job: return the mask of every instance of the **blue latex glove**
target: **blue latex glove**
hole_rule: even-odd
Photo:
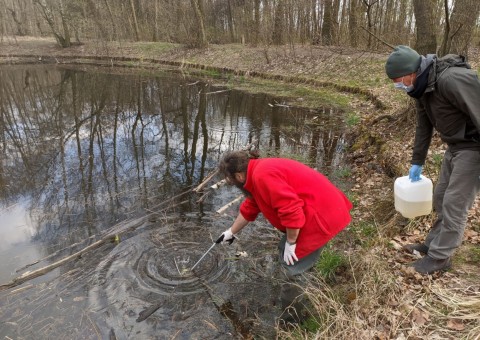
[[[422,166],[420,165],[413,164],[410,169],[409,172],[409,178],[412,182],[419,181],[422,170]]]

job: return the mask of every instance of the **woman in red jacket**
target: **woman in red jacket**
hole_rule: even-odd
[[[219,165],[220,172],[224,175],[228,183],[235,185],[245,193],[246,198],[240,207],[240,211],[232,226],[223,233],[223,242],[232,241],[236,234],[250,222],[255,220],[260,211],[272,225],[285,234],[279,243],[280,259],[290,281],[298,282],[299,276],[313,266],[318,259],[322,247],[338,233],[347,226],[351,219],[349,211],[353,208],[351,203],[342,192],[331,183],[326,177],[315,170],[299,162],[288,159],[276,158],[254,159],[245,151],[236,151],[225,154]],[[282,289],[282,304],[286,307],[292,303],[292,294],[284,294]],[[295,316],[292,321],[299,321]]]

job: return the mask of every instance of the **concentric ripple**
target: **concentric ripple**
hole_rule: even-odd
[[[192,272],[193,266],[213,243],[205,229],[192,224],[183,223],[174,225],[168,225],[146,231],[119,243],[97,266],[89,293],[89,307],[94,313],[92,317],[103,336],[108,336],[108,332],[113,329],[117,338],[129,338],[132,333],[145,338],[158,337],[169,337],[180,329],[187,330],[189,335],[195,338],[208,338],[217,336],[219,331],[232,332],[232,326],[228,320],[221,316],[211,298],[212,290],[226,289],[233,266],[227,259],[229,247],[215,246]],[[196,327],[201,320],[217,325],[219,329],[207,329]],[[154,308],[145,321],[137,321],[143,311]]]
[[[178,295],[197,293],[205,290],[204,281],[218,281],[227,276],[228,272],[228,265],[225,261],[225,256],[221,253],[223,246],[216,246],[208,253],[198,265],[194,272],[190,270],[194,265],[208,249],[199,248],[200,245],[189,242],[168,242],[170,243],[157,244],[142,252],[134,266],[135,271],[142,288],[162,294],[170,294],[174,292]]]

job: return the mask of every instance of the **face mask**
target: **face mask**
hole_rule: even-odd
[[[395,82],[394,85],[395,88],[400,90],[404,90],[405,92],[409,92],[413,90],[414,88],[413,84],[408,86],[403,83],[403,78],[402,76],[402,81],[398,82]]]

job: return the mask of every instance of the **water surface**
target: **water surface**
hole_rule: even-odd
[[[276,278],[275,245],[279,235],[261,219],[243,232],[240,240],[231,247],[216,246],[199,267],[196,275],[186,272],[234,219],[238,204],[221,216],[214,212],[240,194],[233,189],[224,187],[207,195],[199,202],[200,195],[191,192],[215,167],[222,153],[227,150],[238,150],[256,140],[262,157],[279,156],[294,158],[320,170],[335,181],[339,172],[345,167],[343,160],[344,139],[342,113],[328,108],[313,110],[289,107],[280,99],[261,94],[251,95],[233,89],[215,87],[204,81],[170,73],[154,76],[125,74],[113,69],[83,69],[47,65],[43,66],[0,66],[0,255],[0,283],[6,283],[25,271],[42,267],[82,249],[107,233],[118,232],[121,237],[23,286],[23,290],[1,292],[0,333],[13,338],[35,336],[49,338],[70,333],[73,338],[101,338],[114,334],[117,338],[148,337],[209,338],[269,333],[274,322],[278,284]],[[143,322],[136,321],[143,309],[159,305],[158,309]],[[247,257],[236,256],[241,250]],[[37,264],[23,268],[39,259]]]

